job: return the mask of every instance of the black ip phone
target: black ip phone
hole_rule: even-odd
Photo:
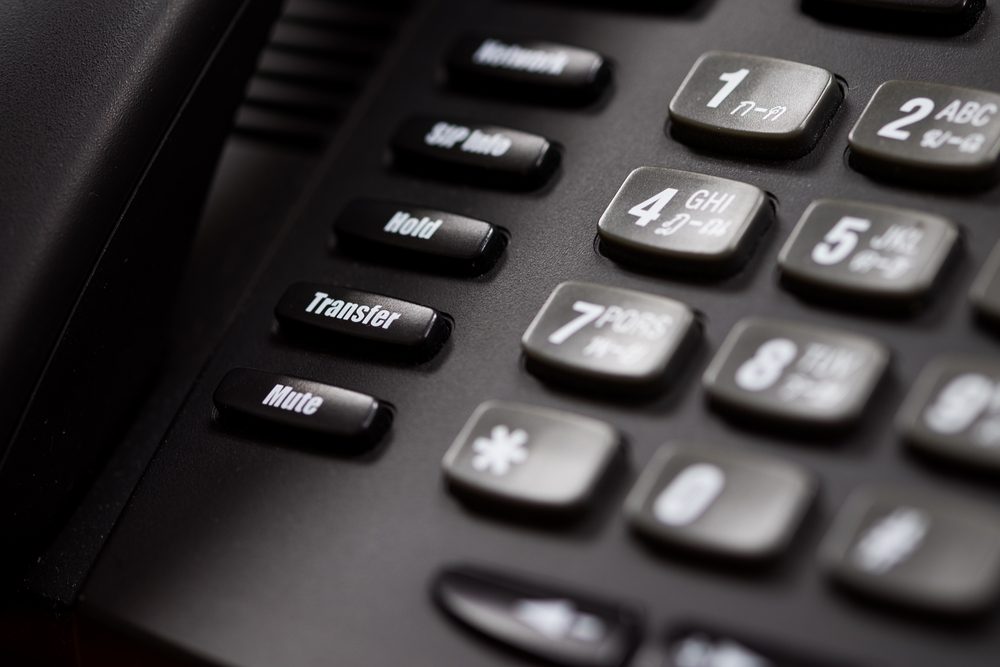
[[[5,4],[0,17],[0,658],[12,665],[517,665],[711,667],[994,666],[1000,654],[1000,36],[992,0],[141,0]]]

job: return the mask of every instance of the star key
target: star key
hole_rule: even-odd
[[[467,422],[444,458],[443,468],[450,490],[462,499],[510,509],[528,509],[564,513],[580,510],[587,502],[620,449],[620,437],[612,427],[600,421],[556,410],[490,400],[479,406]]]

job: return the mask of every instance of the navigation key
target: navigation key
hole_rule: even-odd
[[[618,667],[624,664],[635,649],[640,633],[640,621],[638,615],[618,605],[581,596],[548,586],[473,567],[451,567],[439,574],[433,585],[433,594],[437,602],[449,615],[483,635],[537,658],[568,667]]]

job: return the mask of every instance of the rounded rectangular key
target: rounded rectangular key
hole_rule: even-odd
[[[621,446],[620,436],[611,426],[596,420],[556,410],[496,401],[490,401],[478,406],[443,459],[443,467],[450,489],[465,498],[487,502],[507,509],[529,509],[563,513],[581,510],[589,500]]]
[[[899,413],[897,426],[908,444],[918,450],[994,473],[1000,472],[1000,362],[996,358],[963,356],[947,356],[933,361],[923,370],[913,386]]]
[[[996,180],[1000,160],[1000,94],[985,91],[927,82],[889,81],[878,88],[849,135],[850,161],[855,168],[877,177],[933,187],[982,187]]]
[[[969,614],[984,611],[994,604],[1000,584],[1000,515],[988,508],[946,497],[941,497],[921,489],[897,489],[871,488],[853,493],[838,515],[821,549],[823,563],[831,576],[838,582],[860,593],[884,601],[928,611],[951,614]]]
[[[282,329],[320,339],[334,337],[339,340],[350,339],[360,343],[379,345],[403,351],[416,353],[435,348],[446,340],[452,329],[447,317],[431,308],[394,298],[344,287],[302,282],[290,285],[275,308],[275,315]]]
[[[581,104],[597,98],[610,80],[610,67],[604,58],[596,52],[566,45],[534,40],[507,39],[491,35],[466,35],[459,39],[450,52],[446,61],[449,85],[490,94],[499,93],[518,98],[568,104]]]
[[[913,302],[924,298],[932,288],[959,237],[957,226],[946,218],[918,211],[844,200],[819,200],[810,205],[781,251],[778,262],[784,279],[810,296],[854,299],[861,298],[879,302]]]
[[[665,545],[700,551],[714,556],[744,560],[758,560],[776,557],[788,546],[817,493],[817,482],[812,474],[794,465],[761,456],[702,447],[673,445],[661,448],[644,471],[626,501],[626,514],[632,527],[646,538]]]
[[[415,265],[434,271],[448,271],[475,275],[490,269],[502,253],[506,243],[506,237],[493,224],[451,213],[378,199],[359,199],[351,202],[334,222],[337,247],[381,261],[386,260]]]
[[[642,620],[636,613],[617,604],[582,595],[548,583],[540,583],[477,567],[462,566],[445,568],[433,581],[432,591],[435,601],[450,617],[488,638],[540,660],[568,667],[621,667],[627,663],[640,640]]]
[[[598,228],[603,250],[617,260],[667,272],[682,270],[714,272],[736,269],[743,263],[768,224],[770,211],[765,192],[751,185],[717,177],[676,170],[653,167],[640,167],[630,173],[600,219]]]
[[[843,93],[833,73],[819,67],[757,55],[712,51],[699,58],[670,103],[669,114],[673,134],[682,141],[728,152],[745,153],[767,158],[799,157],[810,151],[817,142],[843,99]]]
[[[989,321],[993,326],[1000,326],[1000,244],[996,245],[972,286],[970,297],[977,314]]]
[[[429,174],[459,181],[514,188],[532,188],[542,185],[554,172],[560,160],[559,151],[545,138],[517,130],[486,124],[474,123],[428,115],[417,115],[409,118],[399,126],[391,142],[395,166],[420,174]]]
[[[371,396],[314,381],[238,367],[226,374],[215,391],[213,399],[220,418],[227,422],[269,426],[329,438],[333,440],[376,441],[388,428],[392,419],[391,408]]]
[[[858,420],[888,365],[890,352],[879,342],[862,336],[824,327],[769,319],[749,318],[740,321],[729,334],[704,374],[703,385],[713,402],[740,414],[760,419],[830,427],[847,427]]]
[[[589,387],[611,392],[648,392],[658,389],[666,380],[679,352],[692,342],[696,328],[694,313],[682,302],[642,292],[588,283],[564,282],[556,287],[523,336],[522,345],[531,371],[547,379],[577,387]]]

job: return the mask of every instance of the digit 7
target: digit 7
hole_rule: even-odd
[[[605,306],[583,301],[576,301],[573,305],[573,310],[581,314],[554,332],[548,337],[548,341],[556,345],[562,344],[573,335],[598,318],[605,310]]]

